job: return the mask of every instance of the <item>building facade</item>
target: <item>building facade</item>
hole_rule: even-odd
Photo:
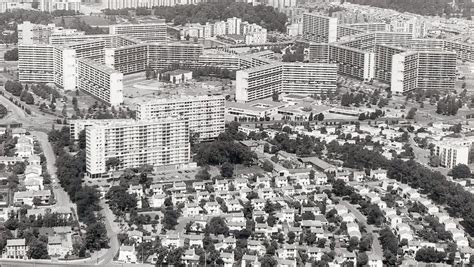
[[[115,170],[123,170],[127,168],[136,168],[144,165],[159,166],[187,164],[190,159],[189,122],[180,118],[167,118],[167,119],[151,121],[137,121],[133,120],[102,123],[98,120],[97,124],[86,127],[86,169],[89,176],[94,178],[102,176],[107,171],[107,160],[113,158],[117,158],[121,164]]]
[[[168,98],[158,99],[137,104],[136,109],[136,117],[140,120],[158,120],[173,116],[179,116],[183,119],[189,121],[189,129],[192,134],[197,134],[198,140],[203,141],[213,140],[221,133],[225,131],[225,106],[224,104],[225,100],[223,96],[188,96],[190,97]]]
[[[167,27],[164,20],[154,23],[129,24],[115,24],[109,26],[109,34],[124,34],[143,41],[151,41],[155,42],[166,41],[167,37]]]
[[[337,39],[337,30],[338,32],[337,23],[337,18],[328,17],[320,15],[313,13],[304,13],[303,16],[303,38],[309,41],[323,43],[335,42]]]

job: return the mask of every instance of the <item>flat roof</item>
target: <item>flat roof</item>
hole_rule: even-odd
[[[268,100],[255,100],[255,101],[243,103],[237,102],[226,101],[225,105],[227,107],[244,109],[256,111],[263,111],[274,108],[278,108],[283,106],[286,104],[282,102],[275,102]]]

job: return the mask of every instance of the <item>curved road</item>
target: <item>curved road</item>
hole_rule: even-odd
[[[73,210],[77,219],[76,205],[71,200],[68,195],[60,185],[56,175],[56,159],[51,145],[48,139],[47,133],[54,124],[54,117],[40,114],[34,114],[29,115],[23,110],[11,102],[4,96],[0,96],[0,104],[4,105],[9,112],[7,116],[0,120],[1,123],[17,122],[23,124],[23,128],[29,130],[32,135],[36,137],[37,141],[40,143],[47,161],[47,166],[48,170],[51,175],[53,190],[56,202],[54,206],[65,207]],[[83,266],[97,265],[104,266],[117,266],[112,261],[119,249],[119,243],[116,235],[120,231],[114,222],[115,217],[104,201],[101,201],[102,213],[105,219],[105,223],[110,240],[109,249],[95,253],[91,258],[83,260],[67,262],[60,262],[54,263],[50,261],[19,261],[0,259],[1,266],[62,266],[66,265]]]

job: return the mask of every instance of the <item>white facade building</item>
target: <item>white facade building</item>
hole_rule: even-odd
[[[120,170],[139,167],[145,164],[153,166],[176,165],[189,163],[190,157],[189,128],[188,121],[178,118],[168,118],[166,119],[151,121],[137,121],[133,120],[102,123],[98,119],[97,124],[86,127],[86,169],[89,176],[94,177],[98,177],[107,172],[106,161],[111,158],[116,158],[120,161],[120,165],[115,169]]]

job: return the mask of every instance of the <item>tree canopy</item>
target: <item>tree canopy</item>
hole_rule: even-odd
[[[167,22],[173,21],[175,25],[183,25],[187,23],[197,23],[204,24],[210,21],[221,21],[233,17],[237,17],[250,23],[255,23],[265,28],[270,31],[275,31],[286,32],[287,16],[283,13],[276,11],[272,6],[260,5],[254,6],[251,4],[227,0],[223,1],[220,1],[200,3],[196,5],[178,5],[171,7],[157,7],[153,10],[155,15],[165,18]]]

